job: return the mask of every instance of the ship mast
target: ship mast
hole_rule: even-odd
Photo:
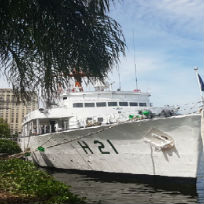
[[[87,75],[85,73],[81,71],[78,71],[75,69],[74,68],[72,72],[68,74],[69,77],[73,77],[75,80],[75,86],[73,90],[73,92],[75,88],[78,88],[80,92],[83,92],[82,81],[82,77],[84,77]]]
[[[136,63],[135,50],[135,45],[134,34],[134,30],[133,32],[133,41],[134,55],[134,62],[135,74],[135,78],[136,90],[138,90],[138,86],[137,77],[137,72]]]

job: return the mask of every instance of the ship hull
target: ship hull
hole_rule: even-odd
[[[36,136],[24,137],[20,137],[20,144],[22,149],[30,148],[32,153],[32,158],[38,165],[45,167],[52,167],[64,169],[71,169],[97,171],[116,173],[151,175],[174,177],[196,178],[198,174],[199,164],[203,157],[203,147],[201,139],[201,133],[200,129],[201,123],[201,117],[198,115],[189,115],[187,116],[179,116],[149,120],[132,121],[106,126],[95,127],[73,130],[65,132],[55,133]],[[152,144],[145,142],[145,138],[152,128],[169,135],[173,140],[174,146],[170,148],[158,150]]]

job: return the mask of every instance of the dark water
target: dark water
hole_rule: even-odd
[[[68,171],[56,170],[48,170],[56,179],[65,183],[71,186],[71,191],[76,194],[82,197],[86,197],[88,203],[113,204],[185,204],[191,204],[204,203],[204,185],[203,178],[197,182],[184,182],[178,183],[174,181],[166,181],[158,179],[146,178],[145,180],[141,179],[136,179],[129,177],[118,175],[102,174],[97,174],[93,172]]]

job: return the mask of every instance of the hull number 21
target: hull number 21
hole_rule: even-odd
[[[119,154],[117,150],[110,140],[105,140],[105,142],[102,142],[98,140],[94,140],[93,142],[95,146],[96,145],[97,146],[100,153],[103,154],[110,154],[114,152],[115,154]],[[84,151],[87,154],[92,153],[90,154],[94,154],[94,153],[90,146],[84,141],[78,141],[78,143]],[[109,150],[111,146],[112,151],[110,152],[111,151],[107,151],[107,146],[109,146]]]

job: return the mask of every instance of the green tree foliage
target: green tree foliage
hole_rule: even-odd
[[[0,138],[9,138],[10,136],[10,130],[9,125],[2,119],[4,118],[0,118]]]
[[[0,63],[2,71],[4,72],[16,92],[20,92],[26,94],[26,90],[34,90],[38,89],[39,85],[45,90],[48,95],[56,91],[59,82],[63,85],[69,81],[68,74],[74,69],[85,72],[88,78],[96,77],[102,80],[111,69],[114,63],[118,62],[120,53],[124,54],[125,46],[123,34],[118,23],[106,14],[109,10],[110,4],[115,0],[0,0]]]
[[[0,153],[14,154],[22,152],[21,151],[21,150],[17,143],[13,141],[6,139],[0,139]]]
[[[73,194],[69,191],[69,187],[62,183],[54,180],[50,175],[43,171],[41,171],[35,167],[33,163],[26,161],[18,159],[12,159],[8,160],[0,160],[0,191],[9,192],[15,195],[18,195],[18,198],[23,198],[18,200],[20,201],[15,203],[27,203],[50,204],[61,204],[66,203],[66,204],[70,203],[74,204],[75,203],[84,203],[84,200]]]

